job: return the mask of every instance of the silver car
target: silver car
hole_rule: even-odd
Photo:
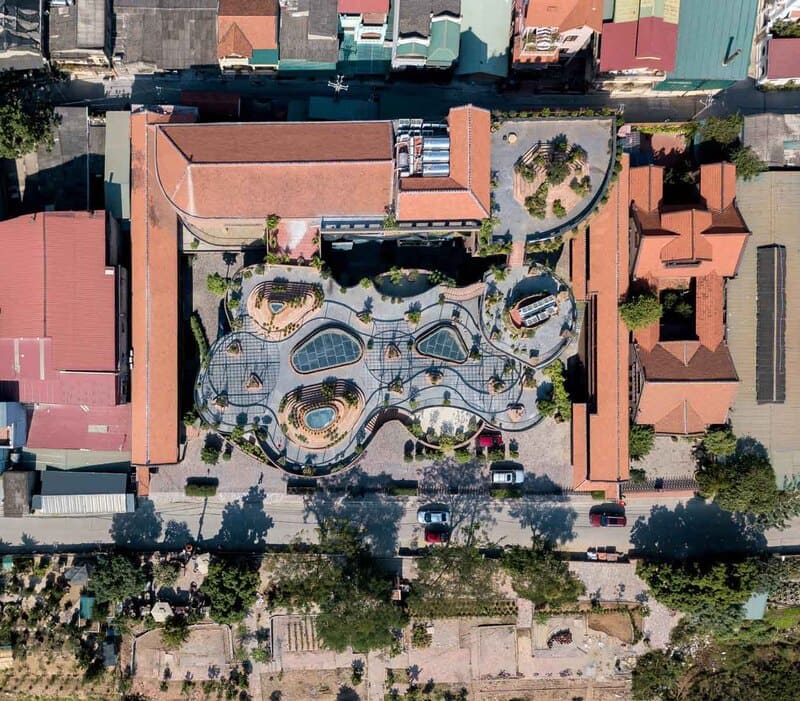
[[[494,484],[523,484],[525,476],[523,469],[512,469],[504,468],[502,469],[496,469],[491,471],[491,482]]]
[[[446,506],[438,505],[430,505],[432,506],[423,507],[418,510],[417,517],[420,524],[450,524],[450,513]]]

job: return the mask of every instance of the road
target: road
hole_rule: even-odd
[[[676,121],[690,119],[699,113],[703,116],[740,112],[750,114],[766,111],[800,112],[800,91],[757,92],[752,81],[743,81],[718,94],[708,108],[700,96],[668,93],[661,97],[611,97],[608,93],[572,94],[541,94],[529,91],[499,93],[494,85],[460,83],[442,85],[366,80],[352,80],[344,99],[376,100],[380,107],[380,116],[385,118],[414,117],[436,118],[444,115],[450,106],[470,102],[489,108],[506,110],[537,109],[544,107],[574,109],[578,107],[623,109],[629,121]],[[58,87],[54,97],[59,104],[90,104],[97,108],[122,108],[130,103],[155,104],[178,104],[182,90],[229,93],[265,103],[332,95],[326,79],[278,79],[259,76],[228,76],[188,71],[178,75],[164,74],[114,78],[109,80],[75,80]]]
[[[286,544],[298,538],[314,541],[319,518],[340,517],[366,526],[376,553],[388,557],[400,549],[422,546],[422,532],[415,516],[420,503],[417,498],[390,498],[379,496],[351,499],[325,495],[306,502],[303,497],[251,492],[249,496],[233,495],[208,499],[188,499],[180,495],[157,495],[154,501],[144,500],[135,514],[110,516],[0,518],[0,550],[88,550],[113,544],[139,549],[178,547],[191,538],[210,549],[257,550],[269,545]],[[494,500],[474,495],[441,498],[450,507],[454,523],[454,540],[464,542],[476,526],[477,542],[492,542],[501,545],[529,545],[533,531],[559,543],[560,549],[579,553],[591,546],[615,546],[618,550],[667,555],[690,555],[716,551],[786,547],[800,544],[800,518],[793,521],[785,531],[769,531],[766,538],[734,522],[729,514],[696,499],[687,502],[666,498],[653,505],[650,500],[632,500],[626,505],[627,528],[597,528],[589,525],[589,510],[598,503],[583,495],[560,499],[543,497],[517,500]]]

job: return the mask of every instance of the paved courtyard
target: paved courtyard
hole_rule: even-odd
[[[578,120],[506,120],[492,136],[491,166],[497,185],[493,193],[500,223],[495,229],[495,236],[509,236],[514,240],[525,240],[527,236],[544,233],[566,224],[595,196],[609,167],[610,160],[609,141],[611,136],[612,120],[605,118]],[[591,183],[591,191],[561,218],[557,218],[549,211],[545,219],[534,219],[514,197],[514,167],[519,158],[539,141],[548,142],[561,135],[565,135],[570,145],[578,144],[586,151]],[[508,138],[511,133],[516,135],[515,141]]]

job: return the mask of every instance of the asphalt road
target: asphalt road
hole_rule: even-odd
[[[300,497],[252,492],[246,497],[187,499],[181,495],[159,495],[154,503],[145,499],[135,514],[110,516],[0,518],[0,550],[88,550],[113,544],[142,550],[182,546],[188,539],[201,543],[203,548],[249,551],[301,539],[314,541],[318,520],[329,517],[341,517],[366,526],[376,553],[383,556],[395,555],[399,549],[422,546],[422,529],[415,519],[420,500],[379,497],[352,499],[323,495],[307,501]],[[455,541],[529,545],[533,532],[556,542],[563,551],[580,552],[591,546],[615,546],[618,550],[667,555],[691,555],[719,551],[759,550],[765,547],[790,549],[800,542],[800,519],[796,519],[785,531],[770,531],[765,536],[732,519],[731,515],[700,500],[665,499],[656,504],[643,500],[629,501],[626,508],[628,526],[623,528],[600,528],[589,525],[589,511],[599,505],[583,495],[562,499],[542,498],[502,501],[472,495],[442,497],[452,511]]]

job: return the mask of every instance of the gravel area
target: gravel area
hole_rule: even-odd
[[[695,441],[682,438],[675,440],[667,436],[655,436],[654,446],[650,454],[641,460],[632,462],[631,467],[637,469],[641,469],[645,471],[648,479],[665,478],[676,478],[693,477],[696,469],[696,463],[692,453]]]

